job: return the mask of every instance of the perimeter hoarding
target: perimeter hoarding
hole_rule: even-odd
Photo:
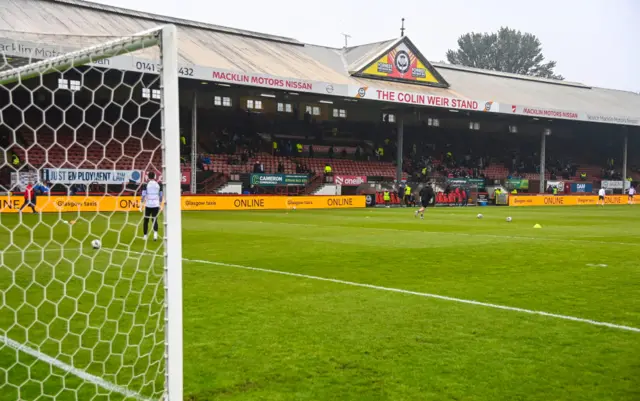
[[[181,208],[185,211],[243,210],[269,210],[308,209],[325,209],[364,208],[366,204],[365,196],[300,196],[296,197],[276,196],[182,196],[181,201]],[[109,196],[42,196],[37,198],[36,211],[45,213],[70,212],[111,212],[136,211],[140,209],[140,197],[124,196],[119,197]],[[15,196],[0,196],[0,213],[17,213],[24,201],[21,195]],[[27,208],[27,214],[31,210]]]
[[[509,196],[509,206],[514,206],[518,207],[527,206],[574,206],[597,205],[598,200],[598,196],[592,196],[588,195],[582,196],[559,196],[548,195],[544,196]],[[628,203],[628,197],[621,195],[610,195],[605,197],[605,204],[624,205]],[[640,200],[636,199],[634,203],[639,204]]]
[[[181,199],[183,211],[216,210],[286,210],[295,208],[298,209],[327,209],[350,208],[364,208],[366,204],[365,196],[299,196],[295,197],[275,196],[183,196]]]
[[[39,212],[50,213],[65,212],[94,212],[135,211],[140,209],[140,201],[139,197],[129,196],[52,196],[41,195],[36,198],[36,210]],[[23,196],[18,195],[14,196],[0,196],[0,213],[17,213],[24,201]],[[26,213],[31,212],[30,208],[26,208]]]

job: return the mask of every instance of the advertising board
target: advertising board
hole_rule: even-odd
[[[598,197],[589,195],[581,196],[564,196],[541,195],[537,196],[509,196],[509,206],[516,206],[520,207],[525,206],[574,206],[597,205]],[[610,195],[605,198],[605,204],[622,205],[627,204],[628,200],[627,196],[617,195]],[[640,203],[640,200],[635,200],[635,203]]]
[[[36,210],[43,213],[58,212],[102,212],[125,211],[135,211],[140,209],[140,197],[128,196],[48,196],[45,195],[37,197]],[[0,213],[17,213],[23,202],[24,198],[18,194],[13,196],[0,196]]]
[[[136,183],[140,182],[142,178],[142,173],[138,170],[110,170],[88,169],[79,169],[47,168],[42,170],[42,180],[45,182],[50,182],[54,184],[90,184],[94,183],[103,184],[127,184],[131,182]]]
[[[336,185],[347,186],[358,186],[362,184],[367,183],[367,176],[353,176],[337,175],[333,178]]]
[[[601,187],[607,190],[614,190],[618,189],[619,190],[623,188],[623,181],[621,180],[617,181],[609,180],[605,180],[601,181]],[[624,188],[629,190],[630,186],[630,182],[628,182],[630,181],[624,182]]]
[[[505,186],[510,189],[523,190],[528,190],[529,188],[529,180],[527,179],[507,179],[505,182]]]
[[[182,210],[186,211],[209,210],[249,210],[290,209],[323,209],[346,208],[358,208],[366,206],[365,196],[298,196],[294,197],[278,196],[184,196],[181,198],[182,206]]]
[[[464,178],[450,178],[446,180],[448,184],[454,187],[476,187],[479,189],[484,189],[485,185],[484,179]]]
[[[593,185],[590,183],[571,183],[571,192],[574,193],[592,193],[593,191]]]
[[[290,185],[299,186],[306,185],[308,180],[308,176],[304,174],[251,174],[250,179],[251,185],[266,186],[275,186]]]
[[[277,196],[185,196],[181,197],[181,210],[186,211],[242,210],[266,210],[309,209],[365,208],[366,204],[366,196],[299,196],[295,197]],[[125,211],[137,211],[140,207],[140,198],[131,196],[114,197],[110,196],[39,196],[37,200],[36,208],[37,212],[102,212]],[[18,195],[14,196],[0,196],[0,213],[17,213],[23,202],[23,196]]]

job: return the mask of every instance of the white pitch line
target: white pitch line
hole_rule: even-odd
[[[382,291],[398,293],[442,300],[490,308],[548,317],[564,320],[578,322],[598,326],[640,333],[640,328],[628,326],[565,315],[547,312],[489,303],[428,293],[419,292],[395,288],[355,282],[323,277],[290,272],[270,269],[260,268],[214,261],[183,258],[185,262],[214,265],[275,274],[328,282],[356,287],[367,288]],[[130,253],[140,255],[144,255],[147,253],[124,249],[101,248],[102,251]]]
[[[243,269],[308,279],[335,283],[350,286],[366,288],[383,291],[398,293],[442,300],[490,308],[543,316],[593,325],[640,333],[640,328],[609,323],[571,316],[502,305],[483,302],[414,291],[355,282],[296,273],[269,269],[252,267],[240,265],[204,260],[182,259],[187,262],[215,265]]]
[[[0,337],[0,342],[17,351],[25,353],[37,359],[71,374],[77,377],[100,387],[113,393],[117,393],[141,401],[153,401],[143,396],[138,393],[117,385],[60,361],[59,360],[9,338],[5,334]]]

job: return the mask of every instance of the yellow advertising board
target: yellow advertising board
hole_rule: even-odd
[[[537,196],[509,196],[509,206],[572,206],[593,205],[597,205],[598,200],[598,196],[593,196],[589,195],[585,196],[564,196],[541,195]],[[629,198],[625,195],[609,195],[605,197],[605,204],[627,204]],[[636,198],[635,203],[640,203]]]
[[[182,206],[182,210],[186,211],[211,210],[264,210],[291,209],[294,207],[297,209],[325,209],[348,208],[361,208],[366,206],[365,196],[298,196],[294,197],[278,196],[184,196],[181,198]]]
[[[140,209],[140,197],[126,196],[50,196],[42,195],[37,197],[36,210],[39,212],[99,212],[132,211]],[[0,196],[0,213],[17,213],[24,201],[23,196]],[[26,208],[27,213],[31,211],[30,208]]]
[[[182,196],[181,201],[181,208],[185,211],[243,210],[253,210],[302,209],[362,208],[366,206],[365,196],[301,196],[297,197],[275,196]],[[37,198],[36,211],[41,212],[97,212],[134,211],[140,209],[140,198],[131,196],[43,196]],[[24,201],[23,196],[0,196],[0,213],[17,213]],[[28,207],[25,211],[31,211]]]

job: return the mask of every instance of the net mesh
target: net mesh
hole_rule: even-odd
[[[150,241],[143,241],[139,194],[150,170],[162,177],[161,76],[119,68],[143,60],[157,72],[161,69],[161,53],[156,34],[129,38],[116,43],[105,37],[73,37],[0,31],[0,79],[29,68],[30,74],[0,84],[0,278],[0,400],[88,400],[159,399],[165,391],[164,246],[162,235],[155,243],[150,223]],[[88,46],[96,46],[86,52],[76,50]],[[42,64],[37,60],[57,57]]]

